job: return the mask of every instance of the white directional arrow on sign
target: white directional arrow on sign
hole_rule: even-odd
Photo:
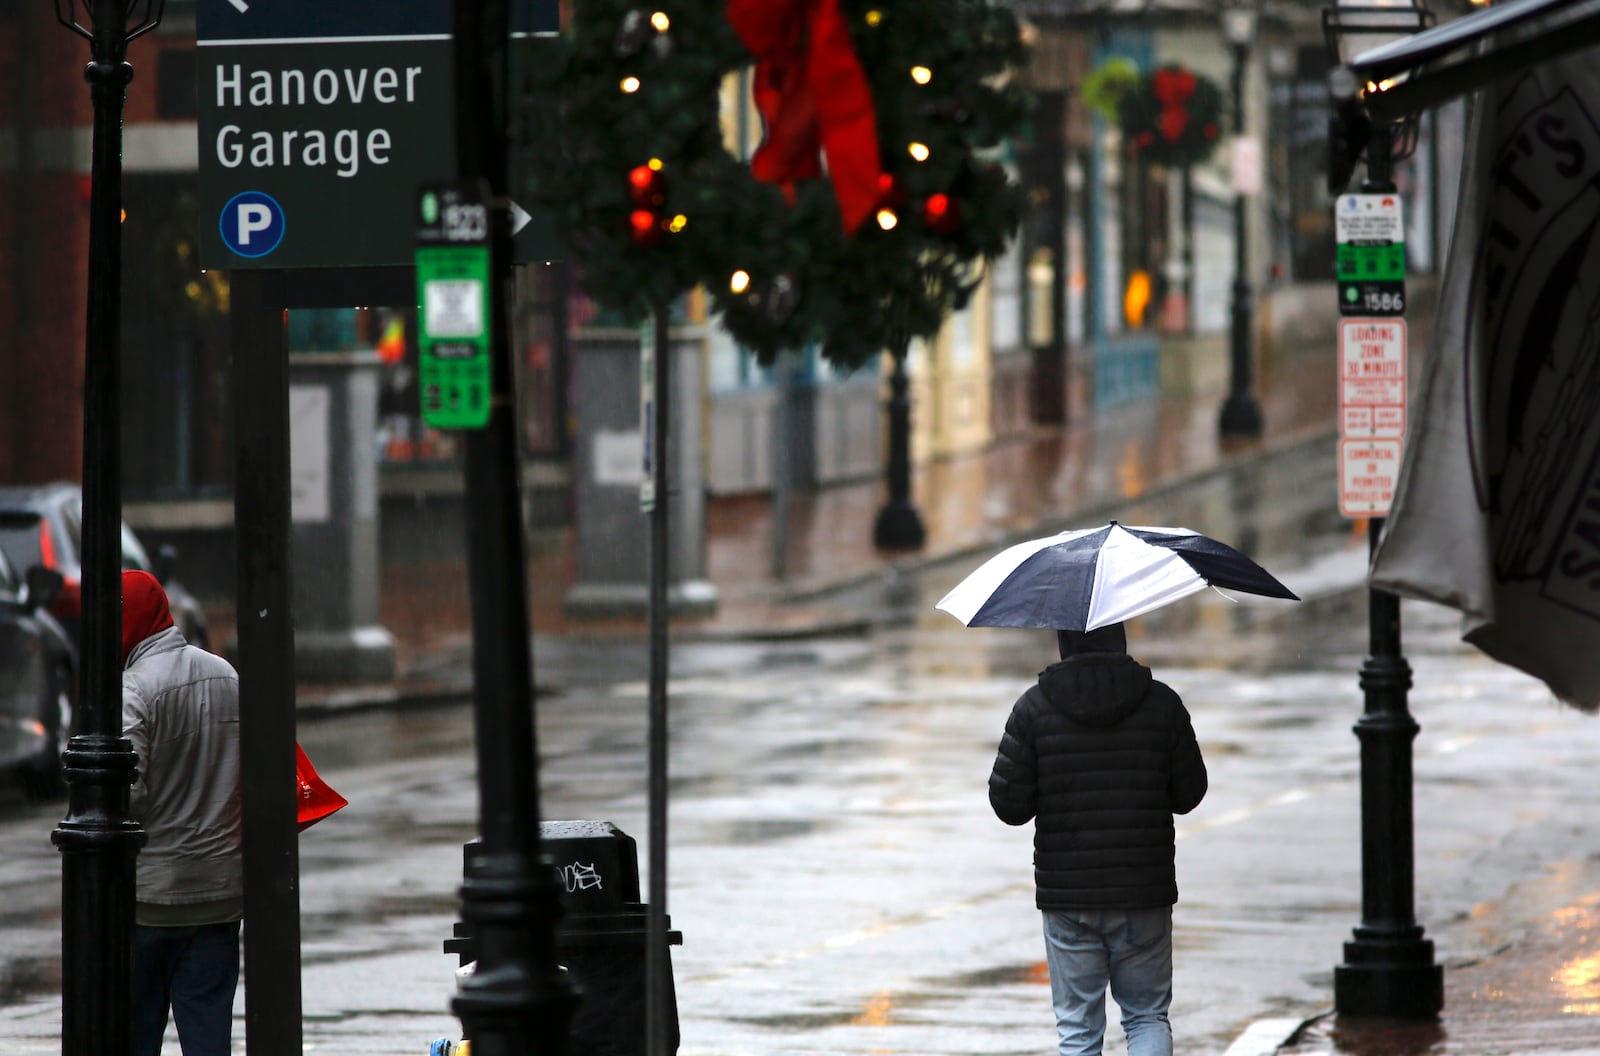
[[[510,203],[510,217],[512,224],[512,233],[514,237],[531,221],[532,216],[516,202],[513,199]]]

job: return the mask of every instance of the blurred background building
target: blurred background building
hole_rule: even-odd
[[[1327,59],[1315,3],[1255,3],[1243,46],[1224,38],[1223,13],[1242,6],[1191,0],[1019,0],[1031,59],[1020,75],[1037,99],[1030,135],[996,155],[1029,188],[1032,209],[1020,237],[938,339],[912,346],[913,462],[926,466],[1182,389],[1225,392],[1238,194],[1244,197],[1258,359],[1292,343],[1325,342],[1333,359],[1332,208],[1326,187]],[[207,603],[231,604],[233,574],[227,274],[199,271],[196,118],[193,0],[168,0],[160,28],[134,45],[125,130],[123,496],[127,518],[150,542],[175,542],[186,556],[185,578]],[[0,483],[77,480],[80,473],[90,116],[83,45],[36,3],[0,5],[0,463]],[[881,369],[842,374],[810,351],[778,369],[764,369],[706,319],[701,298],[679,306],[685,333],[701,343],[704,379],[699,434],[709,501],[762,502],[777,489],[812,489],[881,476],[884,455]],[[378,476],[384,562],[460,555],[460,440],[424,426],[417,405],[414,313],[404,306],[290,313],[290,353],[376,350],[376,405],[369,447]],[[572,361],[591,334],[615,329],[583,296],[581,277],[557,262],[519,268],[514,338],[529,528],[559,532],[572,523],[573,452],[583,413],[571,398]],[[1220,89],[1223,103],[1217,148],[1193,166],[1144,161],[1111,114],[1085,97],[1085,86],[1115,67],[1144,74],[1174,64]],[[1441,260],[1452,214],[1464,124],[1459,103],[1426,118],[1418,153],[1396,173],[1408,215],[1408,272],[1424,285]],[[750,147],[761,132],[733,83],[724,102],[730,142]],[[1231,83],[1238,63],[1248,147],[1233,149]]]

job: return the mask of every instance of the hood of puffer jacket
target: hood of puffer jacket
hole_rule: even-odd
[[[1100,728],[1115,726],[1137,709],[1149,691],[1153,678],[1152,671],[1125,653],[1088,652],[1073,655],[1045,669],[1039,676],[1039,688],[1053,706],[1081,725]]]

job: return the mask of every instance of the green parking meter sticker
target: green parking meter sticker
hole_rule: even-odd
[[[1352,194],[1340,196],[1336,205],[1336,273],[1340,315],[1397,316],[1405,312],[1404,278],[1406,261],[1400,198],[1395,194]]]
[[[449,429],[485,428],[490,418],[490,251],[487,243],[488,211],[480,196],[465,188],[425,188],[418,200],[418,242],[415,253],[419,330],[419,387],[423,420],[432,427]]]

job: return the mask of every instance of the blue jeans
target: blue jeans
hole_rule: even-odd
[[[176,1025],[183,1056],[230,1056],[232,1033],[232,1012],[239,971],[239,921],[206,925],[173,927],[137,926],[135,935],[134,980],[135,1056],[159,1056],[168,1020],[169,1006]]]
[[[1172,966],[1172,910],[1170,906],[1128,910],[1048,910],[1043,913],[1048,965],[1057,1024],[1060,1056],[1100,1056],[1106,1027],[1105,1000],[1107,985],[1121,1010],[1128,1056],[1172,1056],[1172,1038],[1168,1015],[1171,998]]]

